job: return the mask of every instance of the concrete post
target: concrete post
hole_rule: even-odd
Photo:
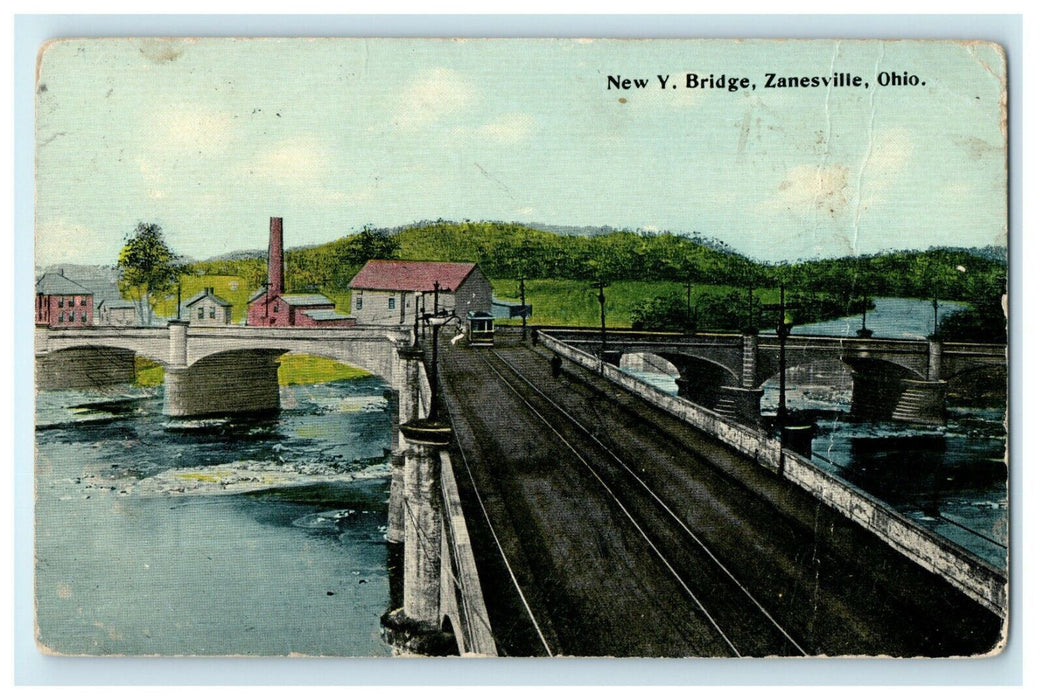
[[[441,468],[439,452],[447,447],[452,435],[450,428],[442,423],[425,420],[414,420],[399,427],[406,440],[407,448],[404,469],[404,492],[405,530],[403,560],[403,614],[418,631],[437,630],[439,626],[442,520],[440,489]]]
[[[741,386],[746,389],[752,389],[756,388],[758,349],[758,334],[755,332],[743,334],[743,348],[741,378]]]
[[[400,428],[419,418],[419,383],[422,354],[420,348],[406,347],[398,349],[398,357],[403,366],[398,394],[398,408],[392,440],[390,465],[391,469],[391,478],[388,508],[388,521],[387,538],[389,542],[400,543],[404,542],[404,470],[406,458],[407,440]]]
[[[941,378],[942,362],[942,342],[932,338],[929,342],[929,349],[927,375],[927,381],[939,381]]]
[[[168,321],[169,343],[169,367],[183,367],[187,366],[187,333],[189,323],[186,321],[173,320]]]

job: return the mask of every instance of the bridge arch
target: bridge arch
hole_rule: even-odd
[[[35,366],[37,388],[41,390],[74,389],[89,389],[121,384],[134,383],[136,350],[114,346],[78,345],[57,349],[37,356]]]
[[[739,378],[732,369],[711,359],[700,357],[686,353],[670,353],[660,352],[655,354],[669,362],[677,368],[679,375],[676,380],[679,396],[698,404],[713,409],[718,405],[722,398],[724,387],[739,386]]]

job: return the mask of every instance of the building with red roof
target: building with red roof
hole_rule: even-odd
[[[492,304],[492,285],[475,263],[466,263],[396,260],[370,260],[349,283],[352,294],[352,312],[358,323],[392,325],[413,324],[417,314],[437,311],[434,307],[434,286],[437,280],[439,286],[438,309],[454,311],[461,319],[465,318],[468,312],[479,311],[489,312]]]

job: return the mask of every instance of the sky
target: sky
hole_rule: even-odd
[[[283,216],[286,246],[312,245],[357,232],[365,225],[394,227],[422,220],[488,220],[701,233],[761,261],[796,260],[935,246],[1006,245],[1007,193],[1004,55],[987,43],[901,41],[225,39],[91,39],[59,41],[43,47],[39,61],[37,95],[36,263],[114,264],[125,237],[139,221],[159,223],[175,252],[197,259],[266,246],[269,216]],[[865,87],[768,88],[765,76],[829,76],[836,73],[862,77]],[[687,88],[688,75],[751,79],[754,89]],[[918,75],[918,85],[880,85],[876,78],[879,73]],[[609,77],[648,79],[646,88],[616,89]]]

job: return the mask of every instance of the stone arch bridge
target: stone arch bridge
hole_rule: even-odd
[[[320,328],[193,327],[184,322],[171,321],[166,328],[100,327],[62,330],[38,326],[35,335],[37,386],[42,389],[81,388],[133,380],[135,355],[160,363],[165,371],[165,412],[173,417],[277,409],[279,405],[277,358],[288,352],[316,355],[359,367],[383,378],[395,391],[403,391],[407,375],[401,349],[408,346],[412,338],[408,329],[360,326],[342,329]]]
[[[936,424],[945,419],[947,384],[958,376],[988,368],[1007,368],[1007,349],[1004,345],[913,340],[870,339],[848,337],[790,335],[785,342],[785,366],[791,368],[825,360],[838,360],[852,370],[852,413],[864,417]],[[623,353],[650,353],[668,360],[681,372],[678,379],[679,395],[731,417],[750,423],[760,420],[760,403],[764,382],[780,374],[780,341],[775,334],[748,334],[704,333],[692,335],[622,331],[606,331],[605,360],[616,364]],[[542,330],[549,335],[597,357],[603,346],[598,330]]]

